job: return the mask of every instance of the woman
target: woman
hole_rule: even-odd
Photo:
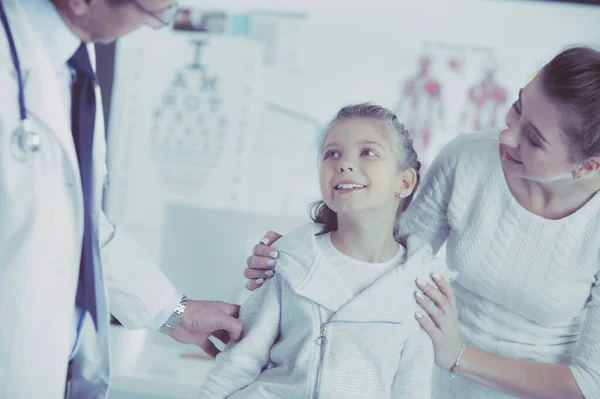
[[[585,47],[574,47],[559,53],[521,92],[506,117],[507,128],[499,132],[479,133],[459,136],[444,148],[428,171],[415,200],[402,217],[403,235],[415,234],[426,239],[436,252],[447,239],[447,263],[460,274],[451,286],[443,280],[437,280],[438,287],[418,285],[417,300],[432,319],[416,316],[434,342],[437,368],[433,388],[434,398],[600,398],[600,195],[595,195],[600,188],[600,52]],[[245,276],[253,280],[247,286],[253,290],[268,277],[276,254],[267,245],[279,237],[270,232],[248,260]]]

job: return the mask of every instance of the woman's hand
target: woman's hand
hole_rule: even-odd
[[[458,319],[454,294],[449,282],[445,279],[439,276],[434,274],[433,279],[439,288],[428,283],[417,280],[417,286],[419,289],[415,294],[418,303],[427,313],[431,317],[430,321],[422,312],[417,312],[416,317],[419,323],[429,335],[433,341],[435,352],[435,363],[442,368],[448,370],[453,366],[458,356],[462,343],[458,333]]]
[[[244,276],[250,280],[246,284],[247,289],[252,291],[261,286],[266,279],[273,277],[274,273],[274,268],[277,263],[278,254],[277,250],[269,246],[279,239],[281,235],[275,232],[269,231],[264,237],[253,249],[253,255],[247,258],[247,267],[244,272]]]

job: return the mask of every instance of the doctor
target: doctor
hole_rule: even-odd
[[[13,399],[104,398],[108,382],[108,347],[109,309],[128,328],[146,327],[169,334],[180,342],[197,344],[213,357],[219,352],[207,338],[212,334],[224,341],[238,338],[242,327],[237,319],[237,306],[219,302],[190,301],[174,287],[134,242],[109,223],[101,209],[101,199],[105,177],[105,145],[100,93],[95,83],[93,42],[108,42],[143,25],[160,28],[173,18],[176,6],[172,0],[0,0],[2,23],[0,30],[0,316],[0,397]]]

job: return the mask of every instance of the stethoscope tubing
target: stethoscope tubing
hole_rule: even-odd
[[[11,55],[12,62],[17,76],[18,86],[18,98],[20,117],[20,125],[15,131],[13,137],[13,142],[16,147],[13,147],[13,154],[17,159],[27,160],[33,154],[40,150],[41,140],[39,135],[29,129],[29,122],[27,116],[27,112],[25,104],[24,83],[20,62],[13,35],[9,25],[8,18],[2,0],[0,0],[0,19],[5,31]]]
[[[18,55],[15,43],[5,11],[1,0],[0,3],[0,17],[3,26],[5,30],[10,50],[12,61],[17,75],[18,85],[18,99],[20,111],[20,119],[23,123],[27,118],[27,113],[25,105],[23,81],[22,76],[22,72]]]

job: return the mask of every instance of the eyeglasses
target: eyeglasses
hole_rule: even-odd
[[[173,22],[177,15],[179,11],[179,7],[177,2],[173,4],[160,13],[158,16],[157,13],[149,10],[145,7],[140,4],[137,0],[129,0],[137,9],[146,14],[152,17],[158,21],[164,26],[169,26]]]

